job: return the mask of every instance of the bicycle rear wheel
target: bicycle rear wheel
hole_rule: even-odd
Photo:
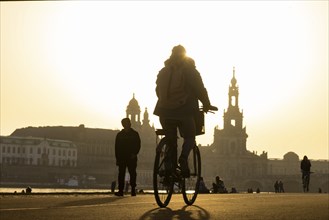
[[[196,145],[193,149],[192,153],[189,157],[188,162],[190,170],[190,177],[188,178],[184,178],[182,182],[182,192],[184,200],[187,205],[192,205],[195,201],[197,197],[199,191],[199,187],[201,174],[201,158],[199,149]]]
[[[303,192],[306,192],[306,177],[303,177],[302,182],[303,188]]]
[[[309,187],[310,175],[311,174],[307,173],[303,176],[303,190],[304,192],[308,192],[309,191]]]
[[[167,173],[168,171],[169,170],[165,168],[165,165],[167,165],[167,161],[169,156],[169,147],[166,142],[166,138],[163,138],[160,142],[157,147],[153,173],[153,184],[154,194],[157,204],[161,207],[166,207],[169,203],[173,193],[174,185],[173,177]]]
[[[306,189],[306,192],[309,192],[309,186],[310,178],[310,174],[308,174],[307,176],[306,174],[305,182],[305,186],[304,193],[305,191]]]

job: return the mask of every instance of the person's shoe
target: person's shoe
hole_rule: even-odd
[[[137,189],[133,188],[131,190],[131,196],[136,196],[136,190]]]
[[[118,191],[117,193],[116,191],[114,195],[117,196],[123,196],[123,192],[122,191]]]
[[[189,178],[190,176],[190,171],[188,165],[187,159],[182,157],[181,158],[180,156],[179,161],[181,172],[181,174],[183,178]]]

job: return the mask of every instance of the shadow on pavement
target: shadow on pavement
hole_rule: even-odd
[[[104,198],[101,198],[85,199],[73,201],[62,203],[59,204],[54,207],[61,207],[78,206],[88,206],[99,205],[104,204],[111,203],[124,198],[125,197],[108,197]]]
[[[147,212],[140,217],[139,220],[170,220],[174,219],[183,220],[209,220],[210,216],[208,212],[204,209],[198,206],[193,205],[191,206],[187,206],[187,205],[182,208],[183,209],[173,210],[167,207],[165,208],[159,208],[153,209]]]

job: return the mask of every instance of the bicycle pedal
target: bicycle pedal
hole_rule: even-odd
[[[174,173],[173,172],[173,177],[175,182],[179,182],[182,178],[181,171],[182,170],[176,169]]]

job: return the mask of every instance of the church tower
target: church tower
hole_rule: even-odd
[[[240,111],[239,106],[239,88],[237,84],[237,81],[235,77],[235,68],[233,68],[233,76],[231,80],[231,83],[229,87],[228,98],[228,107],[224,114],[223,118],[224,122],[224,127],[220,130],[215,128],[214,139],[214,145],[216,146],[218,153],[230,156],[235,156],[244,154],[247,152],[246,145],[246,141],[248,136],[246,133],[246,129],[243,125],[243,112]]]
[[[126,117],[129,118],[130,118],[131,122],[132,128],[138,129],[139,130],[141,126],[140,115],[141,112],[140,107],[136,99],[135,98],[135,94],[133,94],[133,98],[130,100],[126,110]]]
[[[149,119],[149,115],[146,107],[145,110],[143,120],[143,126],[151,126],[149,124],[150,120]]]

